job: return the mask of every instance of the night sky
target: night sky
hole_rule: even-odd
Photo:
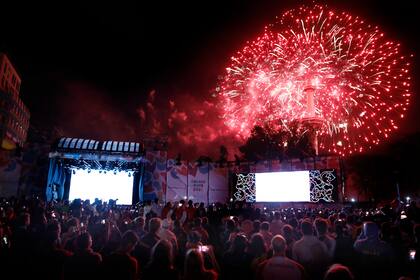
[[[49,4],[39,0],[29,4],[23,4],[19,1],[8,1],[0,5],[0,51],[7,53],[22,77],[21,97],[32,113],[31,122],[41,126],[58,126],[69,136],[98,139],[137,140],[142,134],[138,107],[145,106],[150,91],[154,89],[161,100],[176,99],[177,95],[188,94],[196,97],[197,106],[210,95],[210,91],[216,84],[217,76],[223,72],[231,54],[262,31],[264,26],[287,9],[297,6],[301,1],[260,0],[256,1],[212,1],[189,2],[180,1],[112,1],[109,5],[102,1],[55,1]],[[416,55],[414,64],[417,68],[413,74],[416,94],[418,86],[416,79],[418,70],[420,33],[418,29],[420,16],[415,1],[358,1],[325,1],[331,8],[347,10],[379,25],[389,38],[402,43],[405,51]],[[419,98],[415,96],[405,123],[400,130],[400,136],[420,131],[417,115],[420,109]]]

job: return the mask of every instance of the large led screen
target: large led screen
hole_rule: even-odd
[[[133,176],[129,176],[129,173],[124,171],[114,174],[113,172],[101,173],[97,170],[87,171],[89,170],[75,170],[75,174],[72,173],[69,194],[69,200],[73,200],[79,198],[84,200],[89,199],[93,202],[95,198],[105,201],[112,199],[117,200],[117,204],[124,205],[128,205],[132,204]]]
[[[262,202],[310,202],[310,176],[309,171],[295,171],[293,172],[282,172],[260,173],[255,173],[255,186],[256,202]]]

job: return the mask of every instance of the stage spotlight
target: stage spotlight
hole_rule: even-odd
[[[412,199],[408,196],[406,198],[407,203],[408,202]]]
[[[351,202],[355,202],[356,201],[355,198],[351,198]]]

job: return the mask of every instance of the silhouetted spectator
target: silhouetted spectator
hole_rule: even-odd
[[[209,239],[209,235],[207,231],[202,227],[202,219],[197,217],[197,218],[194,219],[192,231],[197,231],[201,236],[201,242],[205,244],[207,244]]]
[[[64,234],[63,232],[61,239],[62,239],[62,243],[65,249],[69,251],[75,252],[77,250],[77,246],[76,241],[80,233],[80,226],[79,219],[77,218],[72,218],[67,221],[67,230]]]
[[[177,238],[175,234],[171,231],[172,224],[172,221],[167,219],[164,219],[161,224],[163,224],[157,233],[157,234],[161,240],[162,239],[166,240],[171,243],[174,253],[178,251],[178,247]]]
[[[273,257],[263,262],[258,266],[257,277],[258,280],[264,280],[277,279],[281,280],[285,279],[290,280],[299,280],[305,278],[305,271],[303,267],[298,263],[286,257],[286,246],[287,248],[286,240],[280,235],[275,235],[272,240],[271,245],[273,252]]]
[[[184,275],[183,279],[186,280],[214,280],[218,279],[218,274],[213,270],[209,270],[204,268],[204,262],[202,254],[198,249],[192,249],[187,252],[185,262]]]
[[[328,224],[327,220],[321,218],[317,218],[314,222],[318,238],[318,239],[326,245],[330,259],[331,261],[334,257],[334,256],[336,245],[336,240],[328,235]]]
[[[135,250],[133,254],[139,262],[140,264],[140,269],[149,262],[151,250],[156,243],[161,239],[158,235],[162,223],[160,218],[152,218],[149,222],[149,232],[146,234],[144,236],[140,241]]]
[[[259,233],[261,228],[261,222],[258,220],[254,220],[253,223],[253,229],[251,233],[251,236],[256,233]]]
[[[225,225],[224,230],[221,234],[221,237],[220,237],[223,248],[227,250],[229,247],[230,249],[230,241],[231,235],[237,233],[237,231],[234,220],[230,219],[226,219],[225,221]]]
[[[167,202],[163,208],[161,214],[161,218],[163,219],[167,218],[171,216],[173,211],[172,208],[172,204],[171,202]]]
[[[355,278],[354,277],[352,273],[348,267],[338,264],[334,264],[329,268],[325,274],[324,280],[352,280]]]
[[[96,253],[91,249],[92,243],[91,235],[87,231],[78,236],[76,241],[77,247],[76,252],[69,259],[65,264],[64,271],[65,271],[64,276],[65,279],[92,279],[100,277],[100,272],[99,268],[102,261],[102,258],[100,254]]]
[[[229,250],[224,254],[222,261],[222,275],[223,279],[231,279],[236,278],[245,280],[246,279],[252,279],[253,275],[251,268],[252,256],[247,253],[248,242],[246,236],[242,234],[238,234],[234,239]]]
[[[159,240],[152,249],[150,262],[146,266],[142,275],[142,280],[147,280],[168,279],[175,280],[179,279],[179,275],[173,265],[173,261],[172,248],[171,243],[165,240]]]
[[[131,252],[133,251],[139,240],[139,239],[135,231],[129,230],[123,234],[120,245],[116,252],[105,258],[103,262],[104,279],[124,279],[133,280],[138,279],[139,272],[139,268],[137,260],[131,256]]]
[[[270,230],[270,224],[268,222],[265,222],[261,223],[261,224],[259,233],[262,234],[263,237],[266,245],[266,247],[270,247],[272,238],[273,236],[269,230]]]
[[[143,217],[139,217],[134,220],[135,230],[139,238],[143,238],[147,233],[144,228],[145,221]]]
[[[38,273],[36,278],[53,279],[62,279],[64,276],[64,265],[69,259],[73,255],[71,252],[61,248],[60,235],[61,237],[61,227],[59,222],[54,221],[48,225],[42,251],[39,262],[37,262],[38,266]]]
[[[270,230],[273,236],[280,234],[282,234],[282,229],[285,224],[284,223],[281,219],[281,215],[280,212],[276,211],[274,214],[274,217],[270,225]]]
[[[330,259],[326,245],[313,235],[313,228],[312,224],[310,220],[307,219],[301,222],[301,228],[303,236],[300,240],[296,241],[292,249],[293,253],[293,259],[304,266],[306,271],[315,279],[322,277],[328,264]]]
[[[390,245],[383,241],[379,239],[379,228],[375,223],[371,222],[365,222],[363,226],[363,233],[359,236],[358,240],[354,243],[354,247],[357,252],[363,254],[361,255],[370,256],[388,258],[392,258],[393,254]]]
[[[162,212],[163,208],[160,206],[159,199],[157,198],[155,198],[153,204],[152,202],[151,211],[153,212],[155,217],[160,217],[162,216]],[[167,218],[165,217],[161,218],[163,219]]]
[[[206,212],[205,205],[202,201],[199,205],[199,207],[197,209],[196,213],[197,217],[198,217],[202,218],[206,216]]]
[[[373,222],[365,222],[363,225],[363,230],[358,239],[354,244],[354,249],[358,254],[357,258],[359,270],[358,268],[359,277],[360,275],[364,279],[368,279],[373,278],[388,278],[394,268],[392,264],[393,254],[391,246],[385,242],[379,239],[379,227]]]
[[[293,233],[293,229],[291,225],[285,224],[282,228],[281,232],[283,233],[281,235],[285,238],[287,246],[286,249],[286,255],[288,258],[292,258],[293,256],[293,252],[292,252],[294,244],[296,241]]]
[[[178,244],[181,251],[184,249],[187,242],[187,235],[181,224],[179,220],[175,220],[174,223],[173,233],[174,233],[177,239]],[[183,252],[183,255],[185,255],[185,252]]]
[[[353,242],[350,236],[346,232],[344,227],[344,223],[340,221],[336,221],[335,225],[336,243],[336,248],[334,256],[335,261],[339,263],[344,263],[345,265],[349,265],[353,264],[354,258],[354,253]]]
[[[411,243],[409,247],[407,253],[409,262],[408,269],[414,280],[415,279],[419,279],[420,277],[420,224],[416,224],[413,228],[413,232],[414,238],[412,244]]]
[[[152,218],[149,222],[149,232],[141,239],[141,243],[145,245],[150,249],[160,240],[160,237],[158,235],[158,233],[161,227],[162,223],[161,219],[159,218]]]
[[[191,200],[188,201],[188,206],[186,210],[187,212],[187,221],[193,221],[196,215],[196,210],[197,210],[193,205],[193,201]]]
[[[262,262],[267,258],[266,251],[267,253],[267,249],[263,236],[259,233],[255,233],[257,234],[252,235],[249,246],[248,247],[248,253],[252,259],[251,268],[254,272],[256,272],[258,265]]]

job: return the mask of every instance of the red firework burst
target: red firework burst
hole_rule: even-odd
[[[411,97],[410,58],[401,54],[400,44],[387,39],[377,26],[369,25],[364,20],[346,13],[337,13],[317,4],[312,8],[303,7],[285,12],[277,22],[266,27],[262,36],[247,44],[231,58],[231,62],[224,76],[216,90],[223,113],[225,124],[239,135],[246,137],[255,125],[269,125],[275,127],[287,127],[289,122],[310,119],[314,119],[321,124],[318,130],[320,151],[326,151],[344,155],[362,151],[378,144],[398,128],[399,121],[404,117]]]

